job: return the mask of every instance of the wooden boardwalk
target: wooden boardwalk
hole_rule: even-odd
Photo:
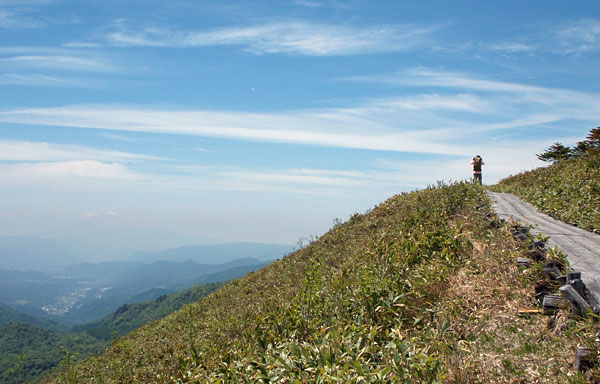
[[[493,209],[499,217],[509,221],[515,220],[527,225],[533,225],[532,231],[535,235],[540,232],[544,235],[549,237],[548,245],[557,246],[566,254],[571,268],[582,272],[582,279],[591,293],[595,296],[596,302],[600,297],[600,235],[592,233],[556,220],[547,215],[539,212],[530,204],[511,194],[485,191],[493,202]]]

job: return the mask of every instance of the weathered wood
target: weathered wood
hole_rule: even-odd
[[[593,367],[594,365],[594,357],[591,349],[584,347],[578,347],[576,352],[575,367],[577,371],[584,371]]]
[[[529,267],[533,264],[533,261],[532,260],[528,258],[518,257],[516,261],[516,263],[518,266]]]
[[[568,285],[572,286],[577,292],[580,295],[585,298],[585,290],[586,286],[585,285],[581,279],[576,279],[568,281]]]
[[[581,279],[581,271],[569,270],[567,274],[567,282],[571,281],[572,280]]]
[[[543,310],[538,308],[520,308],[518,311],[518,315],[521,316],[533,315],[542,314],[543,312]]]
[[[553,280],[557,280],[556,279],[561,276],[561,271],[555,266],[546,266],[548,267],[544,267],[544,272],[547,276]]]
[[[512,235],[516,240],[523,241],[527,241],[530,237],[529,232],[529,228],[521,226],[522,225],[513,225],[510,230]]]
[[[518,233],[512,236],[516,240],[524,242],[528,240],[529,240],[529,235],[525,233]]]
[[[557,312],[560,306],[564,301],[563,297],[558,295],[546,295],[543,299],[542,305],[543,313],[546,314],[553,314]]]
[[[558,289],[564,297],[571,303],[572,311],[575,314],[581,316],[585,316],[592,311],[591,307],[586,301],[576,290],[573,286],[569,285],[564,285]]]
[[[544,273],[553,280],[557,280],[561,275],[562,277],[562,272],[564,268],[563,264],[557,261],[552,261],[545,263],[543,267]]]
[[[541,241],[537,241],[528,246],[528,248],[527,255],[538,261],[545,260],[546,256],[545,243]]]
[[[549,281],[537,281],[535,285],[535,296],[541,303],[543,300],[543,298],[555,289],[555,285],[553,282]]]

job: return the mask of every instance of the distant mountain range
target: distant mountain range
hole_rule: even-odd
[[[131,257],[130,261],[149,263],[161,260],[179,262],[190,260],[203,264],[220,264],[242,258],[254,258],[263,261],[268,261],[280,258],[294,250],[293,246],[277,244],[240,242],[242,243],[235,243],[208,245],[192,245],[158,251],[143,251],[134,253]]]
[[[251,271],[257,270],[269,263],[255,258],[246,257],[219,264],[202,264],[189,260],[183,262],[165,261],[158,261],[148,264],[132,262],[105,262],[97,264],[85,263],[63,268],[56,268],[43,272],[39,271],[15,270],[10,271],[0,270],[0,302],[29,315],[49,318],[70,325],[80,324],[95,320],[113,311],[123,304],[148,300],[196,285],[228,280],[242,276]]]
[[[275,260],[293,251],[293,246],[280,244],[258,243],[233,243],[209,245],[191,245],[157,251],[141,251],[133,253],[128,259],[119,264],[115,262],[106,262],[95,264],[84,262],[85,257],[79,255],[85,252],[74,250],[78,248],[70,243],[64,244],[50,239],[34,237],[6,236],[0,236],[0,269],[6,270],[25,269],[36,269],[41,270],[71,266],[73,271],[79,275],[83,276],[87,267],[88,278],[93,278],[95,274],[104,273],[103,268],[113,269],[113,272],[119,272],[127,269],[132,265],[126,263],[142,263],[147,264],[162,260],[176,262],[183,262],[189,260],[202,264],[221,264],[243,258],[253,258],[263,261]]]

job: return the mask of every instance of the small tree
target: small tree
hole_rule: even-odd
[[[600,149],[600,127],[595,127],[597,128],[592,129],[586,138],[587,143],[589,144],[591,148],[598,149]]]
[[[555,163],[561,160],[568,159],[571,155],[571,151],[569,147],[564,147],[560,142],[556,142],[548,148],[545,152],[540,154],[536,154],[537,158],[542,161]]]
[[[587,140],[583,141],[578,142],[576,146],[572,148],[571,153],[571,157],[576,157],[580,156],[584,153],[593,148],[593,145]]]

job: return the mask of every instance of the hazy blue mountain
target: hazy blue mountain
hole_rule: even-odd
[[[237,259],[250,257],[264,261],[273,260],[281,257],[293,250],[293,246],[278,244],[254,243],[231,243],[229,244],[203,245],[192,245],[160,251],[143,251],[135,253],[131,256],[130,260],[135,261],[149,263],[161,260],[180,262],[191,260],[203,264],[219,264],[231,261]]]
[[[108,282],[115,279],[115,276],[123,274],[132,269],[141,265],[141,263],[122,261],[124,262],[118,262],[82,263],[70,266],[60,269],[57,274],[83,280],[91,280],[100,284],[103,282]]]
[[[268,264],[267,262],[261,264],[241,266],[222,271],[212,274],[203,276],[193,281],[193,285],[200,285],[209,283],[213,282],[226,281],[234,279],[245,275],[250,272],[256,271],[260,269]],[[184,289],[184,286],[179,286],[175,289]]]
[[[147,265],[138,266],[120,275],[115,276],[111,288],[103,292],[101,297],[96,296],[97,290],[91,290],[86,298],[82,299],[72,306],[70,310],[59,317],[60,321],[73,325],[81,324],[93,321],[107,315],[124,304],[155,299],[165,293],[187,289],[193,286],[228,280],[240,277],[251,271],[258,270],[267,264],[251,257],[218,265],[203,265],[190,261],[179,263],[161,261]]]
[[[155,299],[161,296],[173,294],[175,292],[172,290],[157,288],[152,289],[148,290],[132,297],[128,299],[128,302],[133,303],[138,303],[147,302]]]
[[[81,261],[73,253],[70,249],[53,240],[33,237],[5,236],[0,236],[0,269],[7,269],[34,268],[41,268],[58,267],[75,264]]]
[[[226,280],[239,277],[250,271],[256,270],[265,265],[265,261],[250,257],[244,257],[218,264],[201,264],[191,260],[180,262],[162,260],[147,264],[136,262],[104,262],[96,264],[82,263],[61,268],[49,268],[44,272],[36,270],[0,270],[0,302],[22,313],[42,318],[49,318],[68,325],[81,324],[99,319],[127,303],[147,301],[168,293],[188,288],[194,285]]]

